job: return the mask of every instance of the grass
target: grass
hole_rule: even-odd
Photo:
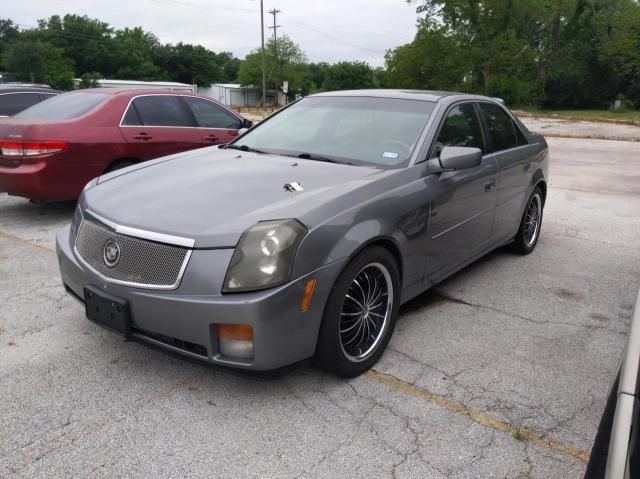
[[[609,110],[561,110],[557,111],[553,110],[537,110],[533,111],[525,111],[525,113],[535,117],[548,117],[575,120],[582,120],[616,122],[634,125],[640,125],[640,110],[611,111]]]

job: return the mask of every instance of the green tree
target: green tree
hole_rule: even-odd
[[[128,79],[149,81],[162,80],[166,78],[162,71],[154,62],[157,51],[161,46],[159,41],[156,36],[151,33],[145,31],[139,27],[134,27],[116,31],[112,43],[114,58],[113,76],[118,79]]]
[[[98,88],[99,84],[99,80],[103,77],[100,73],[96,72],[88,72],[81,75],[79,84],[77,86],[78,89]]]
[[[322,86],[327,78],[328,72],[331,66],[331,65],[325,62],[321,62],[319,63],[310,63],[308,66],[309,76],[308,81],[309,79],[310,84],[308,88],[311,91],[318,91],[322,89]]]
[[[223,76],[223,71],[218,62],[218,56],[213,52],[200,45],[185,44],[181,42],[175,45],[170,45],[159,46],[155,51],[155,62],[161,69],[165,71],[168,79],[175,81],[189,84],[194,83],[198,85],[207,87],[214,83],[222,80]]]
[[[239,70],[242,62],[240,59],[234,57],[231,52],[222,52],[217,55],[217,61],[220,66],[222,70],[222,77],[220,81],[226,83],[230,83],[235,81],[238,75]]]
[[[624,94],[635,101],[637,107],[640,107],[640,4],[633,0],[618,0],[604,5],[593,17],[593,26],[598,42],[598,60],[607,70],[612,72],[615,77],[612,87],[618,92]],[[613,99],[614,93],[609,99]]]
[[[14,43],[18,40],[19,36],[19,32],[17,28],[10,19],[0,19],[0,72],[6,68],[3,63],[4,52]]]
[[[66,15],[62,17],[55,15],[46,20],[40,20],[38,33],[42,39],[63,50],[65,56],[73,62],[77,74],[99,71],[109,76],[115,73],[113,44],[112,40],[113,30],[108,24],[86,16],[74,15]]]
[[[328,91],[374,88],[378,86],[374,70],[366,62],[340,62],[330,66],[327,71],[325,80],[322,85],[322,90]]]
[[[37,39],[21,39],[8,47],[4,55],[4,62],[8,70],[14,74],[18,81],[31,81],[48,84],[55,88],[66,90],[72,89],[74,75],[72,62],[63,56],[63,51],[51,44]]]
[[[268,88],[281,90],[283,80],[289,82],[288,96],[292,99],[297,93],[304,94],[308,93],[309,81],[309,69],[307,63],[307,58],[303,50],[286,35],[282,35],[277,41],[277,63],[276,59],[276,45],[273,39],[269,40],[265,46],[265,58]],[[248,54],[240,66],[238,73],[238,82],[242,85],[251,85],[258,86],[262,84],[262,58],[261,49],[257,48]],[[276,76],[279,80],[276,86]]]
[[[414,41],[388,52],[386,56],[386,81],[388,86],[399,88],[470,91],[474,89],[472,82],[474,66],[470,58],[466,56],[465,50],[457,39],[447,33],[445,28],[428,19],[419,21],[419,27]]]

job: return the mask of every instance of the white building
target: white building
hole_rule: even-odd
[[[182,83],[174,82],[151,81],[119,80],[99,79],[97,82],[98,87],[109,88],[124,88],[147,89],[164,89],[180,91],[188,91],[193,93],[197,93],[198,89],[197,85],[191,85]],[[73,80],[77,86],[82,80],[77,78]]]
[[[260,88],[252,86],[242,86],[239,84],[214,84],[207,88],[200,88],[197,93],[208,96],[216,100],[229,107],[255,107],[260,106],[262,93]],[[275,103],[274,90],[267,90],[267,99],[266,104],[270,105]]]

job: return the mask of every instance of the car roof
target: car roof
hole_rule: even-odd
[[[2,86],[0,89],[0,94],[13,93],[47,93],[52,94],[60,93],[60,91],[45,87],[31,87],[9,86]]]
[[[420,90],[388,89],[370,89],[368,90],[352,90],[329,92],[319,93],[310,96],[315,97],[363,97],[386,98],[438,102],[443,100],[464,99],[488,100],[492,102],[497,100],[486,96],[455,92],[442,91]]]

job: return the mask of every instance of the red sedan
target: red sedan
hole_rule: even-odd
[[[89,89],[62,94],[38,104],[10,118],[0,119],[0,191],[40,201],[55,201],[76,199],[87,182],[99,175],[140,162],[196,148],[227,143],[237,136],[240,129],[250,127],[251,123],[212,99],[182,92],[160,90],[102,89]]]

